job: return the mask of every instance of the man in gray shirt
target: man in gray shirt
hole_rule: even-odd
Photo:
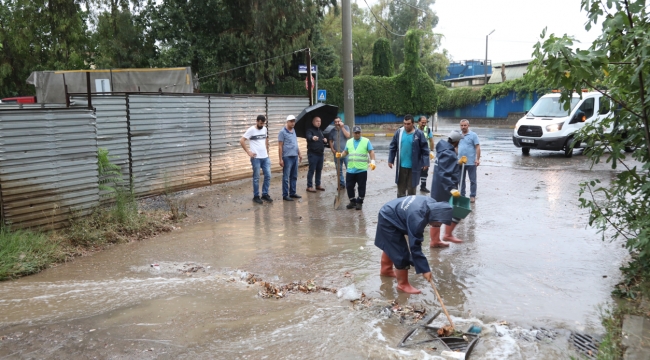
[[[298,171],[298,166],[302,159],[294,128],[296,120],[294,115],[287,116],[286,126],[279,131],[278,140],[279,163],[283,170],[282,194],[284,201],[292,201],[302,197],[296,194],[296,187]]]
[[[343,124],[341,118],[337,116],[334,120],[334,127],[329,134],[330,142],[330,147],[332,151],[334,158],[334,163],[337,164],[336,153],[343,153],[345,149],[347,141],[350,137],[350,130],[348,126]],[[340,157],[338,167],[339,165],[340,180],[341,187],[346,188],[345,179],[345,175],[343,171],[343,166],[344,164],[347,170],[348,161],[348,156]]]

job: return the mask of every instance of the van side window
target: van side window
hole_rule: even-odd
[[[594,98],[587,98],[580,107],[579,109],[584,112],[587,119],[591,118],[594,114],[595,100]]]
[[[603,115],[608,114],[611,110],[611,100],[607,98],[603,97],[602,96],[599,100],[599,110],[598,115]]]

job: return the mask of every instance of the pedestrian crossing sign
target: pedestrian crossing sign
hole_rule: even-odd
[[[320,101],[326,101],[326,90],[318,90],[317,100]]]

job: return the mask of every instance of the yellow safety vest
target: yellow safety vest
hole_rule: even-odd
[[[347,167],[350,169],[358,169],[363,171],[367,171],[369,162],[368,158],[368,147],[369,141],[366,137],[361,137],[359,141],[360,141],[356,149],[354,147],[354,138],[349,139],[346,145],[348,153],[348,163]]]
[[[423,131],[424,135],[427,140],[430,138],[428,128],[426,125],[423,130],[420,131]],[[418,128],[419,130],[419,127]]]

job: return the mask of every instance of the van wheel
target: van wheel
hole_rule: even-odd
[[[522,154],[525,155],[529,155],[530,151],[530,148],[528,147],[522,147]]]
[[[573,142],[573,138],[569,138],[571,139],[568,139],[565,145],[564,152],[565,157],[567,158],[571,158],[573,155],[573,148],[572,146]]]
[[[631,153],[635,151],[637,147],[635,146],[626,146],[625,145],[624,150],[627,153]]]

